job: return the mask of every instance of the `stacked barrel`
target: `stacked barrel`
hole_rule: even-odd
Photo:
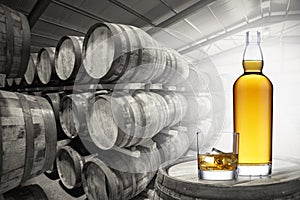
[[[0,51],[0,76],[1,80],[0,86],[5,87],[6,82],[12,85],[14,80],[18,80],[23,77],[26,69],[29,57],[31,37],[30,36],[30,30],[28,22],[25,16],[21,13],[1,4],[0,5],[0,26],[1,38],[0,42],[1,46]]]
[[[41,88],[37,93],[30,95],[1,91],[0,96],[1,119],[0,158],[0,194],[10,190],[39,174],[46,172],[48,176],[57,176],[65,187],[70,190],[82,188],[89,199],[131,199],[143,191],[154,177],[157,170],[161,164],[168,164],[176,160],[188,150],[196,131],[210,115],[212,106],[210,97],[202,94],[207,92],[208,75],[195,68],[184,57],[174,50],[162,46],[143,30],[133,26],[103,22],[94,24],[87,32],[85,37],[73,36],[63,36],[55,47],[44,47],[37,53],[28,54],[28,24],[22,15],[0,4],[0,15],[4,16],[4,32],[7,38],[3,44],[11,52],[4,55],[5,59],[0,61],[0,74],[5,75],[8,89]],[[90,90],[60,91],[60,86],[95,85],[104,89]],[[127,88],[126,85],[141,83],[150,87]],[[57,89],[51,92],[42,88],[56,87]],[[9,13],[19,16],[12,19]],[[105,89],[106,85],[114,86]],[[13,49],[10,45],[17,45]]]
[[[23,71],[18,80],[11,80],[9,86],[15,84],[21,87],[29,87],[63,85],[67,84],[102,83],[160,83],[170,85],[176,85],[185,80],[189,74],[189,64],[179,53],[171,49],[162,46],[155,40],[145,32],[138,28],[132,26],[108,23],[101,22],[96,24],[89,29],[84,38],[76,36],[65,36],[60,39],[56,47],[48,47],[42,48],[37,54],[31,54],[29,62]]]
[[[59,115],[61,127],[66,135],[73,140],[80,140],[81,144],[91,154],[99,154],[95,157],[81,152],[76,145],[64,147],[57,153],[57,167],[62,182],[67,188],[72,189],[83,186],[85,192],[89,199],[127,199],[135,196],[144,189],[151,180],[159,166],[164,163],[169,163],[174,161],[184,154],[190,145],[194,135],[188,134],[189,129],[181,125],[196,124],[209,116],[211,106],[209,97],[200,95],[207,87],[206,75],[190,67],[189,63],[179,54],[175,51],[161,46],[147,34],[140,29],[130,26],[106,23],[97,23],[89,29],[82,43],[82,56],[66,49],[68,46],[81,45],[82,38],[63,37],[56,49],[55,63],[56,75],[63,81],[77,84],[86,83],[112,83],[116,84],[114,91],[81,92],[64,96],[61,102]],[[172,86],[187,88],[189,95],[174,91],[164,90],[122,89],[117,86],[128,83],[157,83]],[[185,80],[190,76],[192,70],[193,82],[189,83]],[[196,93],[189,90],[194,87],[197,89]],[[58,66],[68,66],[63,70]]]
[[[0,91],[0,109],[1,113],[0,126],[1,131],[0,150],[0,164],[0,181],[0,193],[6,192],[18,186],[27,180],[40,174],[51,168],[55,158],[56,144],[56,125],[54,115],[51,107],[47,101],[43,98],[3,91]]]

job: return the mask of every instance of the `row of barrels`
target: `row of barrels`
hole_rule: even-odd
[[[57,143],[57,139],[70,138],[75,138],[79,134],[81,139],[86,139],[94,144],[101,149],[110,149],[113,147],[129,147],[143,144],[151,139],[165,128],[172,126],[181,121],[186,114],[188,109],[188,101],[183,95],[173,92],[161,91],[156,93],[152,92],[138,91],[131,95],[120,92],[109,94],[90,94],[90,93],[66,95],[61,99],[60,94],[47,94],[47,99],[36,96],[26,95],[4,91],[0,91],[0,110],[1,115],[0,124],[1,132],[0,143],[1,159],[0,171],[1,178],[0,193],[5,192],[23,183],[27,180],[44,172],[51,169],[54,162]],[[203,104],[205,109],[208,106]]]
[[[8,86],[17,85],[31,86],[42,85],[53,85],[81,83],[133,83],[131,82],[161,83],[169,85],[176,85],[184,81],[188,78],[190,65],[188,61],[176,51],[168,48],[163,47],[149,35],[141,29],[129,25],[115,24],[102,22],[94,25],[87,31],[85,37],[71,36],[65,36],[60,39],[56,47],[47,47],[43,48],[36,54],[31,54],[25,74],[21,77],[11,77],[7,80]]]
[[[132,94],[124,92],[115,92],[108,94],[103,94],[95,95],[90,93],[76,94],[68,95],[62,98],[59,113],[60,124],[65,134],[70,138],[74,138],[78,136],[82,139],[92,140],[100,149],[109,149],[117,147],[129,147],[139,145],[146,142],[163,129],[167,127],[177,126],[184,122],[200,121],[206,118],[209,114],[211,110],[211,105],[208,97],[186,97],[179,93],[168,91],[149,92],[138,90]]]
[[[162,131],[153,138],[154,145],[146,147],[147,146],[138,146],[133,150],[129,151],[137,151],[141,153],[140,155],[136,157],[132,155],[126,155],[119,151],[113,150],[104,151],[96,147],[97,148],[88,153],[82,143],[75,142],[75,144],[72,142],[66,146],[60,148],[57,153],[56,164],[59,176],[60,179],[66,188],[71,189],[77,189],[83,187],[85,193],[90,200],[103,199],[115,200],[122,199],[130,199],[136,196],[144,190],[153,178],[159,166],[167,161],[174,160],[183,155],[190,145],[188,136],[185,132],[170,133],[166,131]]]

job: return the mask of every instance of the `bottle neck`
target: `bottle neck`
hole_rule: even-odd
[[[260,43],[258,42],[254,42],[252,43],[247,43],[246,46],[243,57],[243,64],[244,72],[247,73],[262,73],[263,63],[264,65],[262,52],[261,50]]]

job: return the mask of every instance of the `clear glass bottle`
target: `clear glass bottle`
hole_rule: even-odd
[[[272,121],[273,99],[273,87],[271,81],[262,73],[263,63],[263,57],[260,45],[260,32],[246,32],[246,47],[244,52],[243,61],[244,74],[239,77],[234,84],[233,91],[234,115],[234,131],[239,133],[238,160],[238,175],[270,175],[272,170]]]

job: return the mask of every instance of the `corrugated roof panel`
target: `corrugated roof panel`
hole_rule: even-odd
[[[192,27],[192,26],[187,23],[187,22],[183,20],[169,27],[168,29],[175,30],[173,31],[178,32],[182,34],[186,37],[191,39],[191,41],[199,40],[204,39],[203,35]]]
[[[86,32],[89,28],[91,26],[97,22],[98,22],[97,20],[93,19],[89,18],[91,17],[84,16],[78,13],[72,12],[68,17],[63,20],[64,22],[64,23],[73,25],[74,26],[81,27],[81,28],[77,30],[80,30]]]
[[[42,17],[45,16],[45,17],[54,19],[58,21],[63,21],[69,17],[74,11],[67,9],[61,6],[54,3],[50,3],[49,5],[42,15]]]
[[[197,12],[189,17],[187,19],[192,23],[206,36],[208,36],[212,34],[218,33],[223,31],[222,27],[220,25],[216,19],[209,10],[208,8],[205,8],[201,9]]]
[[[284,36],[298,36],[298,38],[300,35],[300,23],[298,23],[296,27],[295,25],[294,28],[289,31],[286,31],[284,34]],[[298,39],[299,42],[300,40],[299,39],[300,39],[299,37]]]
[[[36,33],[50,35],[54,35],[55,37],[55,34],[58,28],[59,27],[53,24],[50,24],[43,22],[39,20],[32,29],[31,31]],[[57,37],[59,37],[58,35]]]
[[[1,3],[2,3],[16,10],[30,12],[33,7],[35,4],[37,0],[13,0],[15,1],[9,0],[1,0],[0,4]]]
[[[119,17],[125,13],[126,11],[118,6],[115,5],[109,2],[109,5],[104,9],[101,8],[101,12],[99,13],[101,16],[105,16],[105,18],[109,19],[114,22],[117,21],[118,21]]]
[[[245,12],[241,0],[228,0],[226,1],[217,1],[209,7],[220,22],[225,28],[235,26],[245,21]]]
[[[142,27],[146,26],[146,22],[139,18],[137,18],[137,19],[129,23],[125,23],[131,25],[138,27]]]
[[[287,14],[300,14],[300,1],[298,0],[291,0],[290,3],[289,9],[289,13]]]
[[[82,5],[83,2],[87,2],[87,0],[75,0],[77,1],[71,0],[58,0],[65,3],[71,5],[78,7]]]
[[[217,47],[219,46],[217,46],[213,44],[212,44],[208,50],[207,51],[208,55],[213,55],[221,52],[222,50]]]
[[[157,24],[161,23],[166,20],[170,18],[171,17],[175,16],[175,13],[171,12],[167,12],[169,13],[165,13],[165,14],[161,16],[156,18],[153,22],[153,23],[157,25]]]
[[[152,21],[153,20],[154,20],[161,15],[164,15],[165,13],[171,11],[165,7],[159,0],[150,0],[152,1],[146,0],[138,0],[140,1],[132,0],[131,1],[125,0],[118,0],[121,2],[132,9],[141,14]],[[155,10],[159,10],[159,12],[153,12]],[[156,15],[156,13],[160,14],[158,15]]]
[[[161,31],[159,32],[158,32],[153,35],[152,35],[154,39],[155,39],[163,45],[163,46],[175,49],[183,45],[186,45],[186,42],[180,40],[180,39],[173,36],[166,32],[162,31]]]
[[[36,47],[35,49],[35,53],[37,50],[38,52],[40,48],[45,47],[55,47],[57,45],[57,41],[56,40],[48,39],[50,38],[41,37],[37,35],[32,34],[31,37],[32,40],[31,45],[32,46]]]
[[[165,6],[165,5],[162,4],[158,6],[153,8],[146,13],[144,15],[151,19],[155,24],[156,24],[160,23],[159,19],[161,19],[166,20],[169,16],[173,16],[174,14],[170,9]]]
[[[105,9],[109,9],[107,8],[112,4],[109,1],[105,0],[85,0],[81,5],[80,7],[81,9],[98,16],[105,19],[108,17],[106,16],[101,15],[101,13],[103,13]],[[115,15],[117,15],[116,12]]]
[[[297,26],[298,24],[299,26],[299,21],[286,21],[285,24],[285,29],[290,29]]]
[[[82,35],[76,31],[72,31],[72,30],[66,28],[62,28],[54,25],[52,24],[47,23],[40,21],[38,21],[34,27],[33,26],[32,33],[36,33],[47,37],[48,36],[51,38],[57,39],[57,40],[61,37],[65,35]],[[39,42],[41,41],[36,41],[33,39],[32,38],[32,42]]]
[[[246,13],[245,13],[249,21],[252,21],[257,18],[261,16],[261,11],[260,0],[243,0],[242,2],[244,5]]]
[[[205,49],[207,49],[207,47],[203,48],[195,50],[194,50],[186,54],[183,55],[186,56],[194,60],[200,60],[207,57],[208,55]]]
[[[179,12],[189,7],[198,2],[200,1],[198,0],[183,0],[185,1],[181,0],[163,0],[168,4],[172,7],[172,8],[178,12]]]
[[[271,15],[284,15],[286,13],[287,7],[289,0],[272,0],[271,3],[271,7],[270,5],[271,11]]]
[[[237,47],[238,44],[236,43],[235,42],[232,38],[227,38],[216,42],[214,43],[224,51]]]

